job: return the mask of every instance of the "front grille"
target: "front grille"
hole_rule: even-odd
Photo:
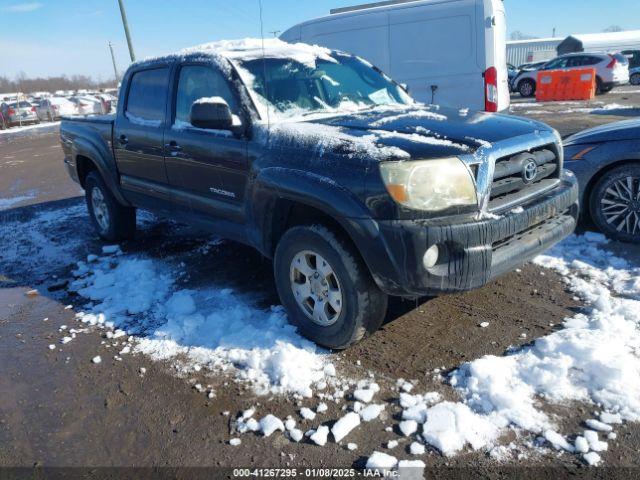
[[[558,182],[560,174],[559,163],[555,148],[551,147],[545,147],[534,150],[520,153],[512,156],[500,158],[496,161],[494,174],[489,203],[489,209],[493,211],[517,205],[525,201],[539,192],[548,189]],[[531,166],[535,162],[535,169],[529,168],[528,177],[526,172],[527,166]]]

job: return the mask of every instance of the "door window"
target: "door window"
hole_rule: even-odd
[[[157,68],[159,69],[145,70],[134,73],[130,82],[130,86],[125,114],[132,123],[137,123],[152,122],[148,126],[160,126],[164,118],[165,114],[169,72],[168,68]]]
[[[586,57],[580,56],[576,56],[568,58],[567,63],[567,67],[570,68],[580,67],[586,65]]]
[[[201,98],[220,97],[226,101],[233,113],[238,113],[238,105],[235,97],[227,79],[218,71],[208,66],[200,65],[188,65],[181,68],[179,77],[176,100],[176,104],[175,125],[180,126],[190,125],[190,110],[194,102]]]
[[[565,68],[567,64],[567,59],[566,57],[562,57],[551,61],[544,66],[544,70],[548,70]]]

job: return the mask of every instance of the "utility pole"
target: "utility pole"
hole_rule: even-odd
[[[115,76],[116,86],[116,88],[119,82],[119,76],[116,63],[112,42],[110,41],[109,40],[108,44],[110,51]]]
[[[268,32],[272,34],[274,38],[277,38],[280,32],[280,30],[276,30],[274,31],[269,31],[271,32]]]
[[[133,49],[131,37],[128,23],[125,8],[122,0],[118,0],[120,10],[126,38],[130,55],[131,61],[135,63],[135,54]]]
[[[555,38],[556,36],[556,27],[554,27],[553,30],[552,37]]]

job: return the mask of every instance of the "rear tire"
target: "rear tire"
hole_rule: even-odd
[[[90,217],[92,224],[100,237],[109,242],[116,242],[131,239],[135,236],[136,224],[136,212],[135,208],[123,206],[119,204],[97,171],[92,171],[88,175],[85,181],[85,196]]]
[[[526,98],[531,97],[535,94],[536,88],[535,82],[530,79],[525,79],[520,81],[518,85],[518,90],[521,96]]]
[[[588,200],[592,220],[599,230],[608,237],[623,242],[640,243],[640,198],[640,164],[629,164],[612,169],[600,178],[593,188]]]
[[[323,225],[293,227],[284,234],[277,247],[274,262],[275,281],[280,298],[287,311],[291,323],[296,326],[301,334],[321,346],[338,350],[347,348],[380,328],[386,314],[388,297],[378,288],[354,247]]]

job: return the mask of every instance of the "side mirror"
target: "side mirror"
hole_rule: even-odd
[[[194,127],[203,129],[224,130],[232,131],[234,127],[233,116],[227,103],[222,97],[212,97],[210,98],[200,98],[191,106],[190,115],[190,122]]]

